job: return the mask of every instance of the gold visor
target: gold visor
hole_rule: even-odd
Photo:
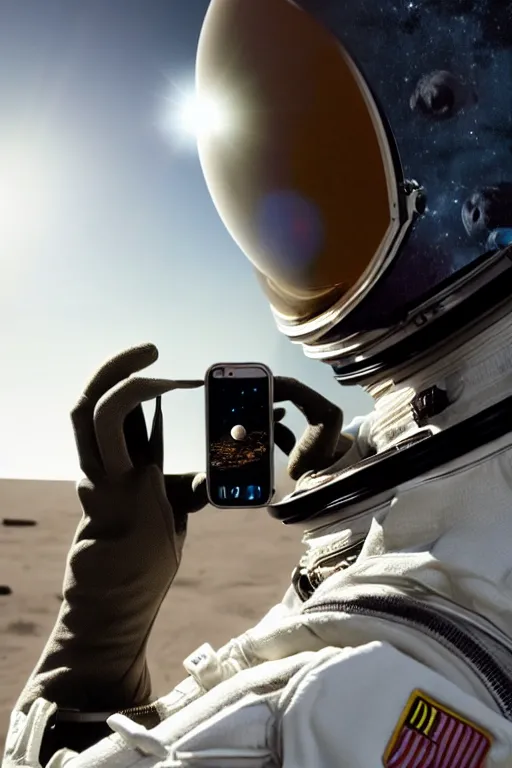
[[[287,0],[213,0],[206,16],[198,48],[196,82],[198,99],[214,100],[225,115],[214,130],[204,130],[199,137],[200,160],[211,196],[228,230],[259,273],[275,311],[292,323],[310,319],[328,308],[352,301],[368,289],[385,266],[399,226],[397,182],[389,145],[376,105],[358,68],[334,36],[309,15]]]

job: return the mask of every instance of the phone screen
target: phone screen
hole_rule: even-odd
[[[222,507],[242,507],[261,506],[269,503],[273,493],[272,388],[271,374],[267,368],[257,364],[237,365],[215,365],[208,373],[206,390],[208,423],[207,427],[208,441],[207,469],[209,498],[212,504]]]

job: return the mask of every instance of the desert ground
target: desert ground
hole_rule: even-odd
[[[166,600],[152,634],[149,651],[149,660],[156,694],[163,694],[184,677],[181,661],[205,641],[217,647],[255,623],[284,593],[301,550],[299,533],[270,518],[265,510],[224,511],[208,508],[191,517],[182,566]],[[41,651],[58,612],[66,554],[81,513],[72,482],[0,480],[0,523],[6,518],[32,519],[38,523],[33,527],[10,527],[0,524],[0,586],[9,586],[13,593],[0,596],[0,756],[3,748],[10,710]]]

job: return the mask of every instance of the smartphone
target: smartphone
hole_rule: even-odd
[[[206,405],[207,465],[207,485],[209,501],[214,506],[222,508],[247,508],[267,506],[270,502],[273,494],[273,378],[269,367],[259,363],[221,363],[211,366],[207,372],[205,383]]]

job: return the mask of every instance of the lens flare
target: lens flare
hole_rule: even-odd
[[[221,134],[229,128],[229,118],[228,111],[222,102],[214,97],[199,97],[196,93],[191,93],[185,97],[179,111],[179,124],[180,128],[184,133],[197,138],[206,134]]]

